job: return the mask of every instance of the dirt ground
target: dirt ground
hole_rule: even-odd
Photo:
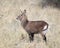
[[[39,0],[0,0],[0,48],[60,48],[60,9],[52,7],[53,6],[47,6],[43,8],[38,5],[39,4]],[[20,10],[21,8],[22,12],[25,8],[27,11],[27,16],[29,21],[33,21],[42,20],[46,21],[49,25],[49,27],[47,31],[46,30],[47,34],[46,32],[47,41],[47,45],[42,39],[42,38],[40,34],[36,34],[34,38],[34,40],[31,44],[29,41],[28,35],[24,29],[22,27],[20,23],[20,21],[16,20],[16,17],[21,13]]]

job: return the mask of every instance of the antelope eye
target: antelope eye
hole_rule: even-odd
[[[22,14],[19,15],[22,16]]]

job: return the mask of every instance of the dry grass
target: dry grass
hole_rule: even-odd
[[[56,8],[51,7],[49,6],[45,8],[41,8],[41,7],[37,5],[38,3],[39,2],[36,3],[36,0],[35,1],[33,0],[0,0],[0,48],[60,48],[60,10]],[[33,21],[39,20],[43,20],[49,23],[49,29],[47,30],[47,34],[46,34],[48,43],[46,46],[45,42],[41,39],[41,36],[37,34],[36,36],[35,34],[35,36],[34,40],[35,38],[34,42],[30,43],[29,40],[28,36],[26,32],[22,27],[20,24],[20,22],[16,20],[16,18],[20,13],[20,8],[22,10],[26,9],[27,10],[27,14],[28,20],[35,20]]]

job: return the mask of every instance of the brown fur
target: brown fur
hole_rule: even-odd
[[[16,18],[19,19],[21,22],[21,24],[23,27],[27,32],[29,36],[31,42],[32,41],[34,40],[34,34],[36,34],[40,33],[45,41],[46,41],[46,37],[45,34],[41,33],[44,31],[48,29],[48,23],[47,23],[44,21],[28,21],[26,14],[26,10],[23,11],[25,12],[20,11],[23,13]],[[47,26],[47,28],[45,30],[44,27]]]

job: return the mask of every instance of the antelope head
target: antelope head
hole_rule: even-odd
[[[15,19],[22,21],[27,19],[26,14],[26,10],[22,11],[24,12],[21,11],[21,14]]]

